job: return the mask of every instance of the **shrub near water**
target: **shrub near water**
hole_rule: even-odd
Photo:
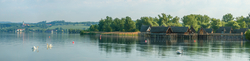
[[[85,33],[85,31],[83,29],[81,32],[80,30],[80,35],[84,35]]]
[[[95,35],[97,33],[91,32],[87,32],[83,30],[81,32],[80,30],[80,35]]]
[[[247,30],[246,35],[245,33],[246,39],[250,40],[250,30]]]

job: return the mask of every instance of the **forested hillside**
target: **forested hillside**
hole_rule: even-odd
[[[23,29],[21,30],[26,29],[23,31],[28,32],[32,31],[37,32],[43,32],[51,30],[58,30],[58,32],[64,32],[70,29],[75,29],[84,30],[88,29],[90,25],[94,25],[99,23],[97,22],[66,22],[63,20],[55,20],[57,21],[53,21],[49,22],[43,21],[36,23],[10,23],[12,22],[4,23],[0,23],[0,31],[5,32],[14,32],[18,30],[16,29]]]

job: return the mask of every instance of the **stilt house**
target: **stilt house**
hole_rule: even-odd
[[[244,33],[245,35],[245,32],[249,29],[247,28],[239,28],[241,29],[236,29],[235,28],[234,33]]]
[[[142,25],[140,31],[141,32],[150,32],[151,28],[151,26],[149,25]]]
[[[153,33],[172,33],[172,31],[171,27],[168,27],[161,26],[157,27],[152,27],[150,32]]]
[[[171,27],[172,31],[172,33],[185,34],[190,34],[191,33],[189,28],[187,27]]]
[[[215,33],[232,33],[233,31],[232,27],[221,27],[215,31],[217,32]]]

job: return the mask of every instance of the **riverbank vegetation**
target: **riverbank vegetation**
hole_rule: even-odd
[[[246,39],[250,40],[250,30],[247,30],[245,35]]]
[[[89,29],[91,31],[109,32],[117,32],[115,31],[124,32],[135,32],[140,30],[142,24],[143,25],[160,26],[168,26],[185,27],[194,27],[195,31],[196,30],[197,32],[200,27],[207,28],[211,28],[215,31],[216,30],[220,28],[218,27],[232,27],[233,29],[246,28],[250,25],[250,13],[249,15],[245,17],[243,16],[237,17],[233,17],[233,15],[229,13],[223,15],[222,19],[212,18],[207,15],[194,14],[186,15],[181,18],[177,16],[168,15],[164,13],[161,14],[157,16],[159,17],[141,17],[141,18],[134,21],[128,16],[124,18],[117,18],[113,19],[113,18],[108,16],[104,19],[101,19],[99,22],[99,24],[91,25]]]
[[[138,36],[138,32],[100,32],[86,31],[82,30],[81,32],[80,30],[80,35],[107,35],[120,36]]]

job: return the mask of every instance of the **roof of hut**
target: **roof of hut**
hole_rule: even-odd
[[[193,27],[192,25],[190,29],[191,31],[191,32],[195,33],[196,32],[194,28]]]
[[[223,33],[231,33],[229,32],[233,30],[232,27],[221,27],[215,31],[217,32],[215,33],[221,33],[221,31],[226,31]]]
[[[141,32],[146,32],[150,26],[151,25],[142,25],[140,31]]]
[[[236,32],[240,29],[235,29],[234,28],[233,33],[238,33]]]
[[[245,33],[248,29],[249,28],[241,28],[233,31],[235,32],[233,33],[241,33],[241,32]]]
[[[212,33],[213,31],[213,29],[206,29],[204,30],[208,33]]]
[[[158,27],[151,27],[151,31],[149,32],[154,33],[166,33],[166,31],[171,27],[166,27],[160,26]]]
[[[188,32],[188,29],[190,28],[186,27],[171,27],[173,33],[183,33]]]
[[[203,33],[206,33],[206,30],[202,27],[198,30],[198,34],[202,28],[203,29]]]

